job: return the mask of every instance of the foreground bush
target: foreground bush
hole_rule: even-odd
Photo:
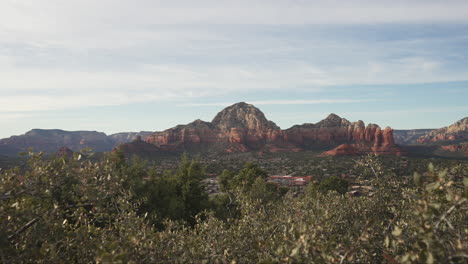
[[[160,175],[137,162],[127,163],[118,152],[97,162],[81,161],[79,155],[72,159],[43,160],[38,154],[31,157],[29,170],[24,171],[14,170],[1,172],[0,191],[0,259],[5,263],[88,263],[92,262],[105,263],[217,263],[326,263],[467,263],[467,180],[457,176],[468,175],[466,166],[448,170],[429,166],[427,172],[410,177],[381,175],[369,181],[375,192],[368,196],[351,197],[335,192],[317,192],[312,196],[296,197],[278,194],[281,190],[264,183],[265,173],[254,165],[249,164],[237,174],[228,172],[222,177],[225,194],[216,201],[210,202],[200,186],[203,170],[199,163],[184,158],[178,170]]]

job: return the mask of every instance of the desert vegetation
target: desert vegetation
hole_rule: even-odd
[[[309,168],[320,176],[309,183],[301,193],[265,181],[271,169],[264,160],[258,163],[246,162],[241,167],[233,166],[219,173],[220,193],[208,196],[202,184],[210,161],[184,156],[178,161],[178,166],[161,172],[158,166],[135,158],[127,160],[122,152],[116,151],[97,159],[76,153],[71,157],[46,158],[41,154],[30,152],[28,165],[0,171],[0,260],[4,263],[279,263],[465,263],[468,259],[467,251],[468,165],[464,160],[415,160],[371,155],[349,159],[304,157],[301,164],[304,169]],[[349,195],[350,185],[365,185],[367,189],[358,195]],[[273,158],[280,162],[288,162],[287,157]],[[211,170],[221,170],[220,164],[211,166]]]

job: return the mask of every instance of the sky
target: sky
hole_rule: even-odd
[[[253,104],[262,110],[268,118],[284,129],[296,124],[316,123],[332,112],[351,121],[361,120],[397,129],[436,128],[447,126],[468,115],[468,0],[354,0],[350,1],[262,0],[181,0],[162,1],[148,0],[1,0],[0,5],[0,138],[23,134],[32,128],[75,130],[98,130],[109,134],[126,131],[159,131],[200,118],[209,122],[224,106],[243,101]]]

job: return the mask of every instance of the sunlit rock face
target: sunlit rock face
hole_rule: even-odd
[[[449,126],[434,130],[424,135],[417,139],[417,143],[428,143],[442,141],[466,140],[468,140],[468,117],[466,117]]]
[[[320,155],[323,156],[337,156],[356,155],[361,154],[361,152],[355,147],[351,144],[343,144],[331,150],[325,152]]]
[[[270,152],[299,151],[307,149],[335,147],[342,144],[360,144],[360,149],[367,147],[372,151],[389,153],[396,150],[391,129],[382,131],[378,125],[370,124],[366,127],[363,121],[351,122],[335,114],[331,114],[323,120],[315,124],[309,124],[297,125],[282,131],[275,123],[267,119],[263,113],[253,105],[242,102],[230,106],[219,112],[211,122],[198,120],[186,125],[180,125],[164,131],[154,133],[146,138],[146,141],[163,149],[175,151],[190,150],[202,150],[207,148],[231,152],[265,151]]]

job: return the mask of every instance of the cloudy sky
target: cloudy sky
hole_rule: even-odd
[[[468,115],[468,0],[354,0],[350,1],[262,0],[165,1],[145,0],[1,0],[0,8],[0,138],[23,133],[33,128],[59,128],[67,130],[96,130],[111,133],[123,131],[161,130],[199,118],[209,121],[223,107],[239,101],[253,103],[282,128],[308,122],[317,122],[333,112],[352,121],[361,120],[399,129],[408,128],[435,128],[448,125]]]

